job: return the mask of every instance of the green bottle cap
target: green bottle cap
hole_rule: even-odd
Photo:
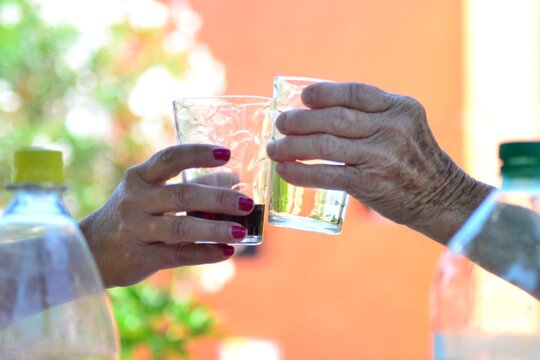
[[[540,142],[532,142],[512,142],[502,143],[499,148],[499,156],[502,162],[501,172],[503,176],[536,177],[540,177]]]
[[[21,149],[15,152],[14,157],[14,164],[13,185],[33,184],[64,185],[64,178],[62,152],[53,150],[31,147]]]

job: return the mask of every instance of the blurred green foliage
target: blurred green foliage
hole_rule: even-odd
[[[148,283],[144,283],[136,286],[125,288],[116,288],[109,291],[113,302],[123,304],[115,308],[115,314],[118,327],[122,336],[122,358],[131,359],[134,352],[139,346],[144,345],[150,349],[154,359],[164,359],[169,355],[180,355],[184,357],[189,357],[187,346],[191,340],[203,336],[208,336],[214,334],[214,319],[211,312],[208,308],[195,304],[188,298],[172,298],[168,290],[157,288]],[[145,339],[145,343],[141,343],[140,339]]]
[[[33,145],[36,138],[49,139],[51,143],[61,142],[68,145],[72,153],[72,158],[79,158],[79,155],[88,154],[79,161],[67,163],[67,171],[73,183],[81,186],[74,187],[80,202],[80,213],[88,213],[103,201],[105,193],[111,191],[111,186],[101,179],[104,187],[109,187],[96,194],[95,202],[85,198],[82,193],[86,185],[93,184],[98,180],[91,169],[99,163],[98,158],[108,153],[108,145],[99,140],[73,137],[66,129],[64,121],[68,109],[65,100],[66,95],[76,85],[78,75],[76,71],[71,69],[63,58],[68,48],[74,45],[78,35],[76,29],[69,26],[49,26],[40,19],[38,8],[25,0],[0,0],[1,12],[11,14],[12,20],[5,20],[0,23],[0,93],[2,93],[0,117],[0,168],[0,181],[5,184],[9,182],[9,172],[13,151],[22,146]],[[8,195],[3,193],[2,198],[4,204]],[[115,176],[113,181],[119,178]]]
[[[139,78],[151,67],[159,65],[168,70],[173,78],[181,78],[185,68],[186,54],[172,52],[165,48],[164,39],[177,25],[172,17],[165,26],[148,29],[136,29],[126,20],[110,26],[106,42],[90,51],[82,63],[73,66],[72,58],[81,37],[80,31],[70,24],[50,24],[43,19],[39,6],[31,0],[0,0],[0,183],[9,183],[12,153],[19,147],[34,145],[53,145],[64,151],[66,163],[66,175],[70,189],[66,197],[67,205],[77,218],[82,218],[101,206],[120,181],[125,169],[147,158],[154,151],[146,138],[133,136],[133,128],[143,120],[129,108],[128,99]],[[141,344],[149,345],[156,360],[169,354],[186,355],[186,345],[191,339],[213,333],[213,323],[211,312],[192,301],[177,301],[170,296],[168,291],[156,289],[148,283],[111,292],[116,318],[119,326],[124,358],[130,358],[131,351]],[[89,106],[88,112],[95,111],[110,120],[110,132],[105,135],[75,132],[65,123],[70,111],[77,107]],[[7,203],[10,193],[0,192],[0,207]],[[162,126],[172,128],[171,119],[162,119]]]

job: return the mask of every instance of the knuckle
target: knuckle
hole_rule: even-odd
[[[334,110],[334,115],[331,121],[331,127],[332,131],[338,133],[342,133],[348,131],[352,128],[354,124],[354,120],[352,116],[351,111],[343,107],[339,107]]]
[[[117,237],[122,239],[130,236],[130,226],[123,222],[121,222],[118,226],[117,233]]]
[[[219,191],[216,197],[217,203],[221,208],[230,208],[232,200],[231,195],[229,192],[225,191]]]
[[[181,244],[181,243],[176,245],[174,252],[173,251],[174,260],[181,264],[187,261],[189,258],[190,253],[188,244]]]
[[[406,111],[412,119],[417,120],[421,120],[425,118],[426,114],[425,109],[419,101],[411,97],[405,96],[403,100],[403,103]]]
[[[324,167],[312,174],[316,184],[322,188],[334,190],[340,190],[350,192],[358,188],[358,183],[357,179],[358,175],[354,172],[354,168],[342,165],[333,165],[331,166]]]
[[[348,87],[347,88],[347,98],[349,103],[352,104],[360,103],[365,99],[367,91],[365,85],[357,83],[350,83]]]
[[[396,102],[398,101],[399,97],[395,95],[389,94],[379,89],[376,90],[382,95],[381,100],[381,111],[388,111],[396,106]]]
[[[371,172],[365,172],[361,177],[359,182],[358,187],[361,188],[364,193],[369,194],[371,194],[368,196],[374,196],[377,192],[378,177],[373,173]]]
[[[339,176],[337,171],[336,171],[331,167],[325,167],[327,168],[322,168],[321,171],[316,172],[314,175],[317,180],[317,182],[326,187],[331,187],[336,185],[339,179]]]
[[[362,142],[356,141],[351,141],[349,146],[346,147],[348,152],[348,157],[346,157],[350,160],[347,162],[345,163],[357,165],[355,164],[361,164],[365,163],[368,159],[368,157],[365,150],[362,146]]]
[[[165,163],[170,163],[174,161],[177,156],[177,148],[175,147],[170,147],[160,151],[156,154],[156,159],[158,162]]]
[[[193,192],[189,190],[189,186],[185,185],[179,185],[175,187],[174,198],[177,204],[180,208],[187,206],[190,204],[190,195]]]
[[[121,221],[118,225],[116,231],[116,238],[119,239],[127,239],[131,238],[131,230],[132,226],[131,226],[125,222]]]
[[[132,166],[125,171],[123,175],[122,182],[128,185],[132,184],[136,178],[137,178],[138,174],[137,166]]]
[[[363,169],[353,168],[349,168],[347,174],[341,178],[344,188],[344,190],[361,201],[366,201],[380,195],[379,186],[381,182],[381,179],[376,170],[375,171],[364,167]]]
[[[136,206],[133,200],[130,196],[123,196],[118,200],[117,207],[117,212],[121,220],[122,219],[127,219],[131,217],[133,210]]]
[[[174,239],[179,240],[183,239],[184,238],[189,238],[190,234],[190,227],[187,226],[187,222],[185,217],[183,216],[177,216],[179,217],[175,217],[174,221],[172,223],[172,227],[171,231]]]
[[[316,137],[317,145],[316,145],[318,149],[320,154],[325,158],[334,156],[339,153],[343,150],[341,145],[338,139],[331,135],[325,134]]]
[[[347,192],[349,192],[354,189],[357,188],[357,182],[356,177],[354,173],[349,172],[344,176],[342,176],[343,185],[343,189]]]
[[[225,224],[223,224],[219,222],[213,221],[208,227],[209,234],[208,234],[210,238],[216,240],[224,237],[223,234],[227,234],[228,232],[228,228],[226,228]]]

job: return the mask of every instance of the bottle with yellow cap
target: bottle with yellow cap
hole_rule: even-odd
[[[15,193],[0,219],[0,359],[116,359],[118,355],[118,341],[110,305],[94,260],[78,226],[63,204],[62,194],[65,189],[64,182],[62,152],[37,148],[26,148],[15,153],[13,183],[8,187]]]
[[[499,151],[501,162],[502,187],[492,192],[471,216],[448,244],[449,250],[443,254],[437,266],[431,293],[431,310],[434,358],[438,360],[503,360],[536,360],[540,358],[540,142],[512,142],[501,144]]]

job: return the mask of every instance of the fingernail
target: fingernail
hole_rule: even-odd
[[[234,255],[235,250],[234,247],[230,246],[225,246],[222,248],[223,254],[223,255],[229,257],[233,255]]]
[[[228,149],[223,148],[213,149],[213,155],[216,160],[225,161],[229,161],[231,156],[231,151]]]
[[[278,130],[283,133],[286,129],[286,124],[287,114],[284,112],[277,117],[275,121],[275,125]]]
[[[267,146],[267,153],[269,157],[273,157],[275,155],[276,151],[276,146],[275,142],[270,142]]]
[[[245,228],[240,226],[232,226],[231,232],[234,238],[237,239],[242,239],[246,237],[247,232]]]
[[[245,197],[241,197],[238,201],[238,206],[240,210],[245,211],[250,211],[252,210],[254,206],[254,202],[252,199]]]

